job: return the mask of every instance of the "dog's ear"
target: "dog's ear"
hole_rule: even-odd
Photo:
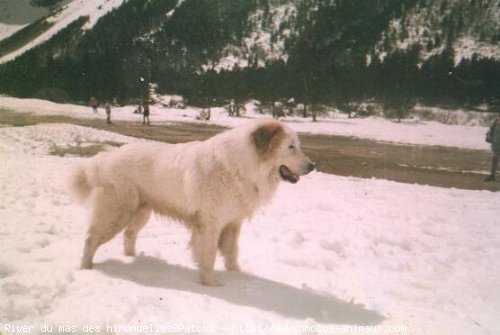
[[[272,147],[272,143],[276,142],[276,140],[279,136],[279,135],[283,130],[282,126],[278,123],[273,122],[259,126],[252,134],[252,137],[258,153],[263,154],[269,151]]]

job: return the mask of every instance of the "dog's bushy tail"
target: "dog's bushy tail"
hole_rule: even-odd
[[[71,192],[76,199],[81,202],[85,202],[89,197],[92,191],[92,187],[90,183],[88,174],[85,166],[81,165],[76,167],[70,180],[70,188]]]

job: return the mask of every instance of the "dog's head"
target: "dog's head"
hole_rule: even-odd
[[[300,142],[297,135],[289,128],[280,122],[276,121],[266,121],[259,124],[257,128],[252,133],[252,138],[260,160],[267,163],[270,163],[277,168],[277,172],[282,179],[295,184],[300,178],[300,176],[305,175],[312,171],[315,167],[313,162],[302,152]]]

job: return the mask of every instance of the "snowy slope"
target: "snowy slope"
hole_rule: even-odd
[[[180,225],[155,217],[140,235],[138,245],[141,255],[135,260],[122,255],[122,241],[120,237],[101,248],[96,256],[97,268],[91,271],[79,271],[78,267],[87,221],[87,212],[73,201],[67,191],[66,181],[72,167],[84,158],[49,155],[51,150],[110,142],[125,143],[132,139],[115,134],[67,124],[52,124],[23,127],[0,127],[0,297],[0,333],[11,334],[5,324],[34,326],[33,333],[39,333],[42,325],[74,327],[75,332],[83,333],[85,325],[99,326],[103,334],[107,325],[122,328],[107,329],[122,334],[145,333],[131,327],[150,324],[154,327],[184,327],[179,333],[188,333],[186,326],[196,326],[205,333],[228,334],[240,333],[297,334],[315,333],[320,334],[359,333],[355,327],[378,327],[382,331],[410,334],[497,334],[500,330],[497,314],[500,304],[500,294],[497,288],[500,277],[500,227],[498,223],[500,194],[484,191],[468,191],[402,184],[383,180],[347,178],[317,173],[307,176],[296,185],[282,183],[273,203],[244,225],[241,242],[241,263],[245,273],[232,274],[222,271],[222,264],[216,264],[225,287],[209,288],[198,285],[196,272],[187,247],[188,233]]]
[[[381,40],[375,47],[376,54],[382,61],[387,54],[396,50],[405,50],[416,45],[421,46],[420,57],[423,62],[435,54],[441,54],[448,44],[452,45],[455,53],[454,58],[456,66],[464,59],[471,59],[475,54],[481,57],[500,60],[500,48],[496,45],[497,35],[500,28],[500,1],[496,0],[486,1],[462,1],[452,0],[450,1],[423,1],[410,9],[404,16],[392,19],[387,30],[382,36]]]
[[[50,17],[46,20],[51,23],[54,23],[52,27],[36,38],[32,41],[21,48],[0,58],[0,64],[11,60],[40,44],[47,41],[58,32],[82,16],[88,16],[89,18],[87,24],[82,28],[87,29],[91,29],[100,18],[122,4],[124,0],[94,0],[90,1],[84,0],[74,0],[65,6],[53,16]]]
[[[258,9],[249,16],[247,23],[251,28],[241,42],[241,46],[231,45],[228,46],[221,52],[222,56],[215,64],[210,64],[203,66],[204,70],[212,69],[219,73],[222,70],[229,70],[245,68],[251,65],[256,65],[259,67],[265,67],[267,62],[282,60],[286,62],[289,56],[285,47],[285,43],[298,35],[295,25],[297,14],[297,8],[295,3],[291,2],[284,2],[286,3],[270,7],[267,14],[264,10]],[[250,54],[254,57],[254,64],[249,64]],[[270,22],[266,22],[266,18],[270,18]],[[289,28],[282,28],[287,25]]]
[[[25,25],[17,25],[1,23],[0,21],[0,41],[5,38],[6,38],[10,36],[19,30],[25,27]]]

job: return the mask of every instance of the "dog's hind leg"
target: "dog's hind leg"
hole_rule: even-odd
[[[93,258],[99,246],[109,241],[121,231],[122,231],[127,221],[128,214],[122,205],[117,202],[111,190],[99,189],[95,191],[93,202],[94,206],[91,216],[91,221],[85,242],[83,255],[81,263],[81,269],[91,269],[93,265]]]
[[[221,253],[224,258],[225,264],[226,269],[230,271],[241,271],[238,262],[238,240],[241,228],[241,222],[228,224],[224,227],[219,237],[218,246]]]
[[[135,256],[136,252],[135,247],[138,234],[141,229],[145,226],[149,219],[151,215],[152,210],[148,207],[141,207],[137,212],[132,215],[126,226],[124,234],[124,251],[127,256]]]
[[[216,279],[214,273],[214,267],[217,251],[217,247],[219,232],[219,230],[216,224],[201,224],[193,226],[192,231],[191,245],[193,249],[193,254],[198,266],[200,273],[200,280],[203,285],[212,286],[222,286]]]

